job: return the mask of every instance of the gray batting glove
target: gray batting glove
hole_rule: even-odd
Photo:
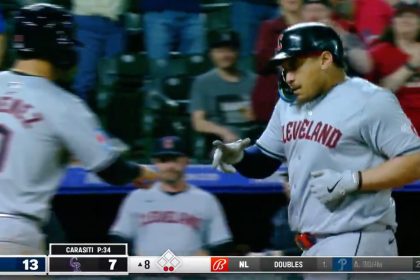
[[[322,170],[311,172],[310,176],[309,185],[310,189],[314,196],[318,198],[321,202],[325,204],[329,202],[337,200],[342,198],[346,195],[355,191],[358,190],[359,184],[359,173],[348,170],[342,173],[329,169]]]
[[[241,161],[244,153],[244,149],[250,145],[251,141],[248,137],[247,139],[240,139],[235,142],[226,144],[219,140],[213,141],[213,146],[216,148],[213,157],[213,164],[212,162],[213,167],[218,169],[219,171],[227,173],[235,173],[236,169],[232,165]]]

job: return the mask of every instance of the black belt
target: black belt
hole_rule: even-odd
[[[295,242],[298,247],[303,251],[310,249],[311,247],[317,243],[317,239],[330,237],[335,236],[342,234],[348,233],[349,232],[345,232],[333,234],[313,234],[311,233],[305,232],[303,233],[297,233],[295,236]],[[363,229],[359,231],[351,231],[354,232],[379,232],[383,231],[390,230],[395,234],[394,229],[391,225],[386,225],[374,224],[369,226],[368,226]]]

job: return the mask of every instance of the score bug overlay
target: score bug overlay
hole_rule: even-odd
[[[50,244],[49,269],[49,274],[52,275],[128,275],[128,267],[127,244],[96,244]]]
[[[47,275],[46,262],[46,256],[39,256],[36,255],[32,256],[0,256],[0,274],[3,275]]]
[[[50,244],[50,255],[127,255],[127,244],[114,244],[116,243],[108,244],[103,244],[99,243],[95,244],[73,243],[61,243],[57,244]]]
[[[416,273],[420,275],[420,257],[401,256],[397,257],[389,256],[377,256],[373,257],[365,256],[320,257],[300,256],[181,256],[170,250],[166,250],[162,255],[154,256],[128,256],[127,244],[51,244],[49,256],[32,255],[34,256],[0,255],[0,275],[67,275],[71,276],[82,275],[113,276],[137,274],[170,274],[245,273],[386,273]]]

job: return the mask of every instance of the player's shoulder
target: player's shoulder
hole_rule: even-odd
[[[154,193],[160,192],[161,188],[160,189],[160,184],[159,182],[155,182],[148,188],[142,188],[134,190],[129,194],[135,197],[138,196],[142,196],[151,195]]]
[[[85,106],[83,100],[74,94],[61,87],[57,85],[53,84],[54,90],[54,95],[52,95],[52,98],[56,98],[54,99],[61,104],[62,104],[67,107],[70,106],[77,106],[75,107],[81,106]]]
[[[136,189],[132,191],[127,195],[126,200],[129,201],[141,202],[142,201],[147,200],[156,195],[158,186],[157,186],[156,182],[155,184],[150,187],[152,188],[146,189]]]
[[[29,75],[15,72],[11,71],[4,71],[0,72],[0,76],[3,83],[14,83],[17,87],[21,86],[25,92],[27,94],[34,97],[42,104],[48,105],[50,109],[60,105],[63,99],[68,100],[66,101],[73,100],[69,103],[75,103],[77,98],[74,94],[72,94],[62,87],[51,81],[43,77]],[[65,102],[64,106],[68,105]]]
[[[358,98],[360,97],[367,100],[371,97],[378,97],[387,95],[392,94],[390,91],[371,82],[365,79],[357,77],[348,78],[339,90],[343,94],[349,95],[349,92],[353,96]]]
[[[351,78],[347,86],[348,86],[351,95],[354,101],[366,105],[366,104],[370,105],[387,103],[391,102],[392,103],[398,103],[396,96],[391,91],[387,89],[377,85],[365,79],[361,78]],[[349,93],[345,89],[344,94],[348,95]]]
[[[193,196],[197,201],[213,201],[217,200],[216,196],[213,194],[194,185],[189,184],[188,187],[189,187],[188,192],[188,194]]]
[[[87,105],[81,98],[67,90],[57,85],[53,84],[54,90],[53,89],[54,94],[50,94],[48,97],[48,102],[51,106],[49,107],[55,108],[56,113],[64,116],[69,115],[75,115],[75,112],[78,112],[80,116],[87,114],[91,115],[91,112]]]

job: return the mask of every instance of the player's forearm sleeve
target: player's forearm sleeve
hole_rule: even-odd
[[[281,161],[273,158],[265,154],[255,145],[245,149],[243,159],[238,163],[234,165],[237,171],[242,175],[246,177],[259,179],[268,177],[276,171],[281,165]]]
[[[97,175],[110,184],[119,185],[125,184],[130,182],[134,180],[135,178],[139,176],[139,169],[138,165],[124,160],[119,158],[104,169],[97,172]]]

